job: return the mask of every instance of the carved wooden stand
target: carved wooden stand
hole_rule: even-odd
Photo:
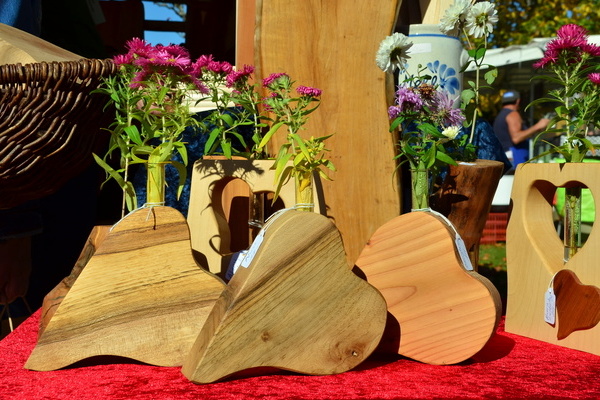
[[[600,165],[591,163],[546,164],[521,164],[516,171],[512,194],[513,207],[507,229],[508,292],[506,322],[506,331],[551,343],[600,355],[600,325],[588,329],[590,313],[597,313],[600,296],[600,282],[600,269],[597,264],[600,259],[600,238],[596,222],[585,244],[566,265],[563,260],[563,243],[557,235],[552,216],[552,203],[557,188],[572,184],[583,184],[589,188],[593,196],[596,210],[600,210]],[[570,269],[584,286],[563,292],[567,293],[566,306],[559,306],[557,323],[553,325],[545,322],[545,295],[556,273],[566,269]],[[562,323],[576,324],[579,320],[582,327],[562,339],[557,337]],[[566,313],[561,313],[561,308],[570,310]],[[564,297],[556,302],[564,304]]]
[[[248,209],[248,198],[250,193],[269,192],[274,192],[275,183],[275,171],[270,169],[273,164],[273,160],[249,160],[245,159],[223,160],[198,160],[193,167],[189,210],[187,218],[191,233],[192,247],[199,262],[206,269],[219,276],[224,277],[229,261],[228,255],[237,250],[232,247],[231,214],[227,211],[242,208]],[[280,196],[284,207],[292,207],[295,203],[294,183],[292,179],[281,188]],[[242,231],[246,236],[249,229],[247,219],[238,222],[236,228],[238,237]],[[319,213],[322,208],[316,184],[314,186],[315,212]],[[224,188],[228,185],[234,184],[236,179],[242,180],[241,189],[231,191]]]

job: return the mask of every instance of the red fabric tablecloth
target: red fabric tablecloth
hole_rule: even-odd
[[[600,357],[504,332],[502,325],[483,350],[468,361],[458,365],[444,366],[427,365],[397,356],[372,356],[356,369],[342,374],[323,376],[309,376],[281,371],[268,375],[242,374],[234,379],[205,385],[197,385],[189,381],[181,374],[180,369],[150,366],[122,359],[108,363],[102,358],[57,371],[41,372],[25,370],[23,366],[35,344],[39,317],[39,310],[11,334],[0,342],[0,400],[31,400],[50,399],[54,400],[121,399],[253,399],[406,399],[600,399]]]

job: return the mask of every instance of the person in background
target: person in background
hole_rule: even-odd
[[[519,164],[525,162],[530,159],[529,150],[529,138],[545,129],[549,122],[549,120],[545,118],[540,119],[536,124],[531,127],[527,127],[523,120],[519,111],[520,107],[520,93],[514,90],[508,90],[502,96],[502,105],[503,107],[495,119],[493,125],[494,131],[514,168]]]

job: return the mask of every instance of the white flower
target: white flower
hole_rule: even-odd
[[[456,0],[446,11],[440,22],[440,29],[443,33],[448,34],[458,28],[461,24],[465,22],[465,19],[472,2],[471,0]]]
[[[461,128],[460,126],[451,126],[446,128],[442,131],[442,135],[450,139],[455,139],[459,133]]]
[[[475,4],[471,7],[466,17],[466,24],[465,26],[468,31],[468,34],[478,38],[488,35],[493,32],[493,27],[498,21],[497,11],[492,3],[488,1],[484,1]]]
[[[376,55],[376,63],[380,69],[381,69],[385,72],[392,73],[396,68],[403,69],[406,62],[409,57],[407,53],[408,49],[413,45],[403,33],[396,32],[385,38],[381,43]]]

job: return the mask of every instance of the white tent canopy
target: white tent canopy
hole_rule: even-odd
[[[542,58],[545,47],[553,38],[535,38],[525,45],[515,45],[504,48],[489,49],[486,53],[484,63],[498,67],[511,64],[517,64],[522,62],[538,60]],[[600,45],[600,35],[593,35],[589,37],[589,42]],[[466,71],[474,71],[474,66],[472,63]]]

